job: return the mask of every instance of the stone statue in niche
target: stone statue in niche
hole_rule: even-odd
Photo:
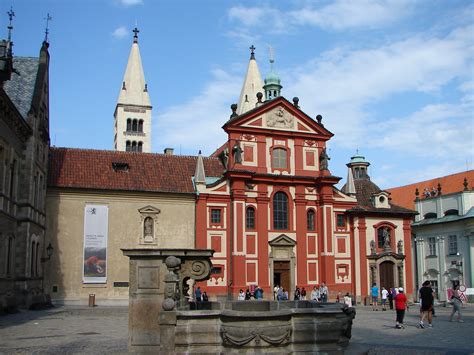
[[[268,117],[266,121],[268,127],[289,128],[293,128],[294,126],[294,117],[293,117],[286,112],[282,107],[280,107],[270,114],[272,115]]]
[[[398,254],[403,254],[403,241],[401,240],[399,240],[397,244],[397,250]]]
[[[239,144],[237,143],[236,143],[233,148],[232,151],[234,159],[234,163],[242,164],[242,153],[243,152]]]
[[[383,244],[384,250],[389,250],[391,249],[390,242],[390,232],[389,228],[384,228],[382,233],[383,239]]]
[[[152,217],[146,217],[144,221],[144,240],[147,241],[153,241],[154,235],[153,230],[154,232],[154,221]]]
[[[320,154],[319,161],[320,159],[320,170],[328,170],[328,162],[330,159],[326,151],[326,148],[323,148]]]
[[[371,255],[375,255],[376,253],[376,245],[374,240],[371,240],[370,243]]]

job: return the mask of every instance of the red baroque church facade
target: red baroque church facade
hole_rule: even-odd
[[[349,292],[359,299],[369,294],[369,283],[375,282],[386,273],[384,288],[404,285],[411,294],[410,222],[412,214],[409,210],[394,212],[388,202],[388,194],[375,187],[375,191],[386,197],[386,208],[379,209],[360,206],[356,192],[343,193],[335,187],[340,178],[331,175],[327,165],[326,142],[334,135],[321,124],[321,119],[314,120],[299,109],[297,99],[293,104],[280,96],[260,104],[253,109],[240,115],[233,114],[223,128],[228,135],[228,142],[212,155],[221,159],[224,169],[221,177],[207,176],[199,160],[194,179],[197,192],[196,215],[196,247],[215,249],[212,278],[201,286],[212,295],[233,295],[254,285],[261,286],[267,298],[271,298],[273,287],[278,284],[292,292],[296,286],[305,287],[309,293],[313,286],[326,282],[332,295],[338,292]],[[388,245],[372,247],[379,230],[388,232]],[[395,247],[396,237],[402,240],[400,254]],[[377,223],[369,228],[366,218]],[[391,267],[384,266],[385,261],[392,263]],[[360,182],[352,177],[352,184]],[[349,166],[349,176],[353,172]]]

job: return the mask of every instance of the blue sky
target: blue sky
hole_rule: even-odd
[[[53,18],[50,27],[50,131],[52,144],[58,146],[103,149],[113,149],[113,115],[132,40],[132,29],[138,22],[140,51],[153,108],[153,152],[162,152],[165,147],[174,147],[177,154],[195,155],[200,149],[208,155],[227,139],[221,127],[229,117],[231,104],[237,102],[249,58],[249,45],[257,46],[256,57],[263,76],[268,70],[268,45],[275,49],[275,68],[282,80],[282,95],[289,99],[298,95],[302,110],[312,117],[321,114],[326,128],[336,134],[329,143],[331,159],[329,167],[334,175],[346,177],[346,164],[357,149],[371,162],[370,176],[381,188],[389,188],[462,171],[473,168],[474,144],[473,130],[474,64],[474,6],[471,1],[408,1],[402,0],[308,1],[238,1],[66,0],[5,0],[0,3],[2,37],[6,37],[7,12],[12,5],[15,12],[13,37],[15,56],[37,56],[44,35],[45,17],[49,11]]]

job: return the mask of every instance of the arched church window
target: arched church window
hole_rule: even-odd
[[[132,143],[132,152],[136,152],[137,150],[137,143],[138,142],[134,141]]]
[[[131,142],[130,141],[126,141],[126,151],[131,151]]]
[[[129,132],[131,131],[132,127],[132,121],[129,117],[127,120],[127,126],[126,131]]]
[[[283,230],[288,229],[288,199],[287,195],[283,192],[278,192],[274,195],[273,206],[273,226],[275,230]]]
[[[138,141],[138,146],[137,150],[138,152],[142,152],[143,143],[140,141],[139,143]]]
[[[287,167],[287,153],[286,149],[280,148],[274,148],[272,152],[272,158],[273,168],[281,168],[286,169]]]
[[[307,230],[310,231],[314,231],[315,229],[315,214],[314,210],[310,209],[307,213]]]
[[[252,207],[248,207],[246,210],[246,228],[250,230],[256,229],[255,228],[255,209]]]
[[[133,132],[137,132],[138,130],[138,121],[135,119],[134,118],[132,125],[132,130]]]
[[[143,120],[139,120],[138,125],[138,130],[139,132],[143,132]]]

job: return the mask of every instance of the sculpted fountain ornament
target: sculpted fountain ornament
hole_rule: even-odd
[[[318,303],[311,301],[237,301],[207,302],[196,310],[191,310],[188,301],[192,299],[194,282],[209,279],[212,265],[210,259],[213,254],[213,250],[179,249],[121,249],[130,259],[129,350],[134,353],[155,352],[162,354],[189,353],[293,353],[306,352],[343,353],[351,337],[352,322],[355,316],[355,310],[340,303]]]

